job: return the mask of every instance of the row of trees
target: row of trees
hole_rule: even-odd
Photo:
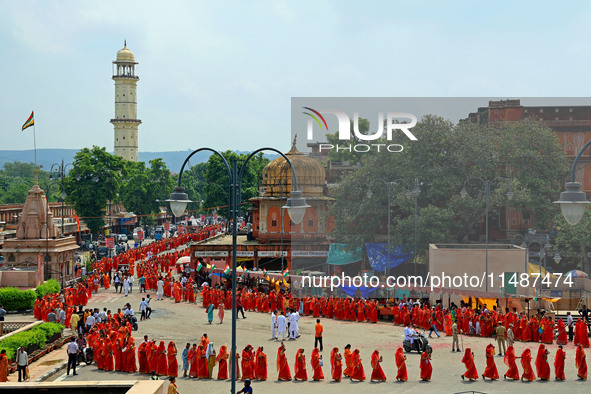
[[[395,153],[370,151],[366,153],[331,152],[331,159],[361,164],[345,176],[333,190],[334,203],[331,208],[337,224],[334,236],[337,241],[349,244],[353,249],[367,242],[376,242],[376,233],[380,242],[385,242],[388,203],[386,186],[379,179],[389,182],[402,179],[412,185],[415,178],[421,183],[418,198],[418,248],[420,255],[428,248],[428,243],[465,243],[470,235],[479,234],[479,226],[485,214],[485,207],[482,182],[476,179],[465,182],[470,178],[480,178],[485,181],[496,179],[492,184],[490,198],[490,218],[503,212],[499,208],[508,207],[534,219],[533,228],[545,233],[553,226],[558,230],[554,243],[564,258],[562,263],[573,268],[581,267],[586,256],[585,251],[591,247],[591,226],[583,224],[573,227],[564,224],[558,208],[553,203],[563,189],[563,184],[571,166],[554,132],[542,123],[529,121],[486,127],[470,123],[455,124],[436,116],[426,116],[412,130],[419,140],[405,143],[403,152]],[[412,251],[414,244],[414,198],[408,198],[404,182],[394,185],[391,206],[391,241],[393,245],[401,245]],[[350,141],[338,141],[337,134],[327,138],[333,144],[348,145]],[[360,126],[361,131],[369,129],[369,122],[362,120]],[[465,183],[468,194],[464,199],[459,195]],[[511,201],[506,197],[509,189],[514,193]],[[371,188],[372,198],[367,198],[367,192]],[[387,141],[376,141],[372,143],[390,143]]]

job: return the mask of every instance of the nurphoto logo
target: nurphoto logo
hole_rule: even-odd
[[[361,143],[351,144],[343,146],[326,143],[322,143],[319,147],[320,151],[336,149],[338,151],[344,151],[367,152],[374,149],[380,152],[383,148],[392,153],[402,152],[404,148],[401,144],[396,143],[390,144],[394,137],[398,137],[396,130],[400,130],[409,140],[413,141],[417,140],[416,136],[409,130],[417,124],[417,119],[415,115],[408,113],[388,112],[385,117],[383,112],[378,112],[377,131],[371,134],[365,134],[359,131],[359,115],[356,111],[353,115],[353,121],[352,126],[355,141],[376,141],[376,143]],[[338,123],[338,139],[342,141],[352,141],[351,128],[351,121],[349,116],[345,112],[331,109],[321,110],[316,110],[310,107],[301,107],[307,111],[302,112],[310,118],[307,122],[307,139],[311,142],[314,138],[314,123],[316,123],[322,132],[328,132],[328,124],[323,114],[330,114],[335,115]],[[380,139],[383,142],[384,130],[387,143],[379,143]]]

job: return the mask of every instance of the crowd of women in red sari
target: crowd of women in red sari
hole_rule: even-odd
[[[535,371],[532,365],[532,354],[531,349],[527,348],[522,352],[521,356],[516,356],[514,346],[508,347],[503,360],[507,368],[506,372],[502,375],[504,379],[528,381],[528,382],[536,380],[536,376],[540,381],[547,381],[551,379],[551,368],[549,362],[550,353],[545,344],[540,344],[538,348],[534,363]],[[464,363],[466,370],[461,376],[462,380],[469,379],[471,382],[480,378],[476,367],[475,356],[470,348],[466,348],[462,363]],[[499,373],[496,366],[494,358],[495,354],[495,349],[493,345],[489,344],[486,349],[485,353],[486,361],[486,366],[482,376],[484,380],[488,379],[495,380],[499,379]],[[555,380],[560,381],[566,380],[565,373],[565,365],[566,353],[560,344],[555,354],[553,363]],[[587,380],[587,372],[586,355],[582,346],[578,345],[576,350],[575,365],[577,369],[577,375],[578,379]],[[522,366],[522,372],[520,376],[517,360]]]

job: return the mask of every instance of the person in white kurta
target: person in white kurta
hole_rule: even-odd
[[[271,339],[277,339],[277,317],[275,311],[273,311],[271,315],[271,327],[272,335]]]
[[[157,300],[163,300],[164,286],[164,281],[161,279],[159,279],[157,283]]]
[[[298,331],[299,327],[298,328],[299,314],[296,312],[292,312],[289,317],[290,324],[289,328],[290,334],[290,339],[291,339],[295,340],[297,335],[298,335]]]
[[[287,322],[285,317],[282,312],[282,314],[278,316],[277,317],[277,325],[278,333],[277,338],[280,333],[282,336],[282,340],[284,340],[287,326]]]
[[[123,287],[126,298],[128,296],[129,288],[129,282],[127,277],[125,277],[123,281]]]

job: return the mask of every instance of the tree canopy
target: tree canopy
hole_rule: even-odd
[[[412,130],[419,140],[406,143],[402,152],[396,153],[371,151],[363,154],[360,166],[349,173],[332,192],[336,200],[331,209],[337,224],[334,236],[338,242],[344,242],[355,248],[367,242],[376,242],[376,232],[380,241],[384,243],[387,230],[387,187],[380,179],[386,182],[400,181],[392,184],[391,213],[391,244],[411,248],[414,242],[414,198],[407,198],[407,188],[416,178],[421,183],[418,198],[418,250],[426,250],[428,243],[445,242],[462,242],[474,232],[485,213],[483,181],[491,181],[489,211],[492,215],[498,207],[505,206],[530,213],[535,219],[534,227],[545,230],[554,218],[556,208],[552,203],[560,193],[562,181],[568,173],[568,161],[554,132],[543,124],[529,120],[489,127],[468,123],[453,124],[439,117],[430,115],[424,117]],[[468,194],[465,199],[459,196],[465,182]],[[506,195],[510,189],[515,195],[510,202]],[[372,198],[367,198],[367,192],[371,188]]]

